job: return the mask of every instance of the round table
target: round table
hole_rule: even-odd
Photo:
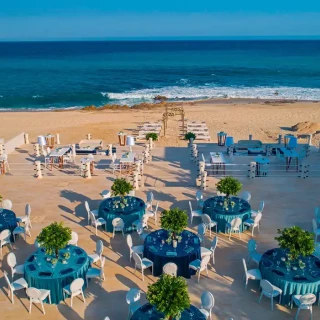
[[[134,312],[130,319],[133,320],[142,320],[146,319],[153,320],[157,320],[164,319],[164,317],[163,313],[157,311],[155,307],[148,303],[138,309]],[[190,308],[185,310],[181,313],[181,316],[180,320],[205,320],[206,318],[200,311],[199,309],[192,305],[190,305]]]
[[[213,220],[217,222],[217,228],[218,232],[225,232],[226,228],[226,223],[230,223],[234,219],[238,217],[242,219],[243,222],[251,217],[251,208],[250,204],[246,201],[242,199],[235,197],[230,197],[230,199],[228,207],[224,207],[224,202],[225,196],[215,196],[217,197],[212,197],[208,199],[204,202],[203,213],[208,214],[211,218]],[[247,228],[241,224],[240,228],[241,232]],[[231,202],[234,202],[234,206],[232,208]]]
[[[289,273],[287,270],[285,263],[280,259],[283,257],[287,260],[286,252],[282,249],[276,248],[267,251],[263,255],[259,266],[262,276],[262,278],[267,280],[282,290],[281,303],[287,305],[291,302],[291,296],[297,294],[304,294],[311,293],[315,294],[317,298],[320,291],[320,260],[314,256],[302,258],[306,265],[304,272],[299,268],[298,262],[292,264]],[[298,270],[292,270],[295,266]]]
[[[40,289],[46,289],[51,291],[51,302],[54,304],[59,304],[63,299],[63,288],[71,283],[75,278],[85,278],[87,271],[90,266],[89,259],[85,251],[80,247],[68,245],[66,248],[59,251],[59,258],[57,264],[53,265],[50,260],[56,256],[46,254],[44,249],[40,248],[35,252],[26,260],[25,264],[24,277],[30,287],[34,287]],[[70,258],[66,259],[62,256],[66,252],[70,252]],[[63,260],[67,261],[64,265]],[[85,281],[84,288],[86,287],[86,281]]]
[[[189,268],[189,263],[194,260],[201,259],[200,244],[200,240],[198,236],[190,231],[184,230],[181,235],[182,239],[180,243],[177,244],[177,248],[173,248],[172,244],[168,244],[165,240],[168,240],[168,231],[161,229],[151,233],[146,237],[144,245],[144,257],[149,259],[154,263],[153,270],[153,275],[158,276],[162,274],[162,269],[165,264],[169,262],[172,262],[176,264],[178,268],[177,275],[182,276],[189,279],[191,275],[195,274],[195,271]]]
[[[4,230],[9,229],[11,232],[12,233],[13,231],[18,225],[16,218],[16,216],[14,212],[10,210],[0,208],[0,232],[2,232]],[[12,234],[11,239],[13,242],[13,236]]]
[[[145,211],[145,203],[142,199],[135,197],[127,196],[123,198],[127,199],[127,206],[122,209],[119,205],[116,209],[116,202],[120,200],[120,197],[114,197],[106,199],[102,201],[99,207],[99,211],[98,216],[106,220],[106,230],[109,232],[113,232],[113,228],[112,223],[113,219],[117,218],[121,218],[124,222],[125,227],[124,232],[129,233],[133,231],[132,223],[137,220],[138,220],[144,215]]]

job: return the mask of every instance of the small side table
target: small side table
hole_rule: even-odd
[[[218,146],[225,146],[226,139],[227,133],[223,132],[218,132],[220,133],[217,133],[218,142]]]
[[[125,133],[120,132],[118,135],[119,143],[120,146],[126,146],[126,140],[127,134]]]

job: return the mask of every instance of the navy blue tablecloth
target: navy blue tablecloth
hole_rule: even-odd
[[[152,320],[157,320],[164,319],[164,315],[156,310],[156,308],[151,305],[152,304],[147,303],[134,312],[130,319],[133,320],[143,320],[147,319]],[[179,320],[206,320],[205,316],[201,313],[199,309],[192,305],[190,305],[190,308],[183,311]]]
[[[165,264],[169,262],[175,263],[178,267],[177,275],[182,276],[189,279],[191,275],[195,274],[195,271],[189,268],[189,263],[194,260],[201,259],[200,242],[199,237],[195,234],[186,230],[181,233],[182,239],[180,243],[178,243],[177,248],[173,248],[172,244],[167,244],[168,234],[166,230],[161,229],[151,233],[146,237],[144,245],[144,257],[154,262],[154,268],[153,270],[154,276],[158,276],[162,274],[162,269]],[[174,255],[169,255],[172,251]],[[162,242],[164,239],[164,245]]]
[[[138,220],[144,215],[145,211],[145,203],[142,199],[135,197],[125,196],[127,197],[123,197],[127,200],[127,206],[123,209],[118,206],[116,209],[116,202],[120,200],[120,197],[114,197],[106,199],[102,201],[99,207],[99,211],[98,216],[106,220],[107,224],[105,229],[109,232],[113,232],[112,220],[116,218],[120,218],[124,221],[125,227],[125,233],[131,233],[133,230],[132,223],[137,220]]]
[[[221,196],[213,197],[206,200],[203,207],[203,213],[208,214],[211,218],[213,220],[217,222],[217,232],[225,232],[226,228],[226,224],[231,222],[235,218],[239,217],[243,222],[251,217],[251,208],[250,204],[246,201],[242,199],[235,197],[230,197],[229,205],[226,208],[224,205],[224,201],[225,197]],[[240,228],[241,232],[247,228],[242,224]],[[233,201],[233,206],[231,205]]]
[[[18,224],[16,218],[16,216],[14,212],[10,210],[0,208],[0,217],[0,232],[4,230],[9,229],[12,233],[15,228],[16,228]],[[13,235],[11,238],[12,242],[13,240]]]

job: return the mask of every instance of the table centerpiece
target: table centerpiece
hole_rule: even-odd
[[[115,199],[113,203],[113,207],[116,208],[124,209],[128,205],[127,200],[125,197],[129,192],[133,190],[133,186],[123,178],[121,178],[115,180],[111,188],[111,192],[113,196],[117,196],[121,197],[119,199]]]
[[[224,178],[223,178],[216,184],[217,190],[221,193],[225,194],[224,205],[224,207],[228,207],[228,206],[230,202],[230,195],[234,195],[235,196],[241,191],[242,185],[239,180],[236,179],[232,177],[226,177]]]

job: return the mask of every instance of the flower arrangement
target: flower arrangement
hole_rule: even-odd
[[[53,265],[57,264],[58,260],[57,258],[53,258],[52,257],[51,262]]]
[[[162,274],[158,281],[148,286],[147,298],[150,304],[156,307],[157,310],[165,315],[165,319],[170,320],[179,319],[181,315],[181,312],[190,307],[190,299],[189,297],[187,283],[185,279],[181,277],[176,277],[166,274]]]
[[[128,200],[125,198],[120,198],[118,201],[117,199],[113,201],[113,208],[117,208],[118,209],[120,207],[122,209],[126,207],[127,205],[128,207]]]
[[[70,253],[69,252],[65,252],[63,255],[63,256],[65,259],[69,259],[70,257]]]

